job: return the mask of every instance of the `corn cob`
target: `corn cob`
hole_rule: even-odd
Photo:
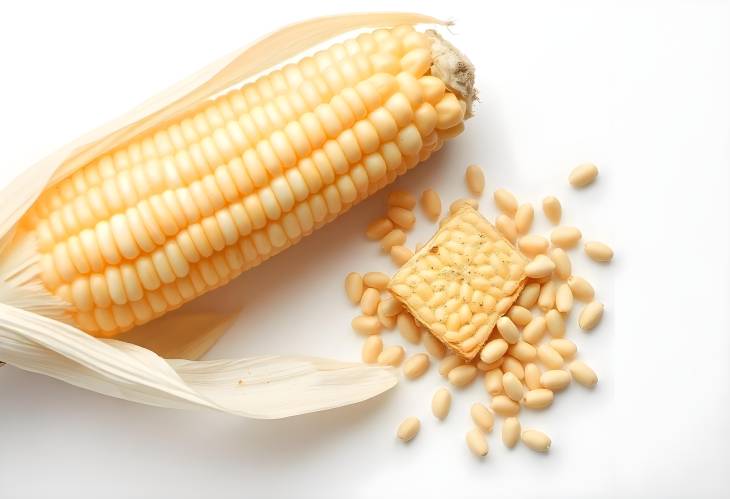
[[[198,106],[179,119],[98,158],[42,194],[20,225],[35,237],[40,258],[40,280],[47,291],[64,302],[69,321],[90,334],[108,337],[149,321],[217,287],[290,246],[390,182],[440,148],[444,141],[461,132],[473,98],[473,69],[465,58],[433,32],[421,33],[408,26],[369,32],[321,51]]]

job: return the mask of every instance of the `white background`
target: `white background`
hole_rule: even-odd
[[[590,263],[579,251],[573,252],[576,271],[592,280],[607,308],[603,324],[590,335],[573,328],[568,335],[579,344],[581,357],[596,368],[602,381],[593,392],[574,385],[546,413],[523,412],[523,425],[545,429],[554,441],[548,457],[520,448],[507,452],[496,433],[490,436],[491,454],[481,462],[470,455],[464,443],[470,402],[487,399],[480,383],[456,395],[451,415],[443,424],[430,417],[430,395],[442,382],[434,368],[418,382],[404,382],[383,397],[349,408],[282,421],[251,421],[218,414],[162,410],[99,396],[8,366],[0,368],[0,497],[505,497],[727,497],[730,492],[729,244],[730,136],[730,10],[728,2],[552,2],[372,1],[361,3],[304,1],[289,5],[269,0],[248,8],[244,2],[156,3],[29,2],[0,6],[0,138],[0,176],[3,184],[44,154],[127,109],[221,55],[287,23],[316,15],[359,10],[416,10],[457,21],[450,39],[468,54],[477,67],[482,100],[465,133],[397,184],[415,192],[434,185],[447,202],[466,194],[462,176],[466,163],[479,162],[486,171],[488,188],[482,201],[483,213],[493,217],[492,190],[503,185],[532,203],[553,192],[563,201],[566,223],[578,225],[587,237],[612,243],[617,259],[607,268]],[[393,270],[389,261],[361,236],[364,225],[384,209],[381,193],[269,263],[242,276],[226,290],[195,304],[202,309],[233,295],[244,311],[234,326],[210,353],[210,358],[266,353],[303,353],[357,360],[361,341],[348,327],[355,310],[344,299],[341,281],[348,270]],[[570,169],[581,161],[593,161],[602,169],[598,182],[587,191],[572,191],[565,180]],[[393,438],[398,421],[410,414],[422,417],[422,433],[408,446]],[[424,240],[434,228],[421,216],[409,244]],[[400,342],[397,332],[385,334],[386,344]]]

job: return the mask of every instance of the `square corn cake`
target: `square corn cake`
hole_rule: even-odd
[[[512,306],[525,284],[527,259],[478,212],[466,205],[445,220],[430,241],[407,262],[390,280],[389,289],[404,305],[416,319],[441,341],[469,361],[476,356],[488,338],[498,319]]]

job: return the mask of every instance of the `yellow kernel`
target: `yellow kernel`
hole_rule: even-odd
[[[380,240],[394,228],[393,223],[389,219],[385,218],[379,218],[368,225],[366,231],[366,235],[368,239],[375,240]]]
[[[389,193],[387,200],[387,205],[392,206],[403,208],[407,210],[411,210],[415,207],[416,203],[416,199],[414,195],[406,191],[401,191],[397,190]]]
[[[598,380],[596,373],[586,364],[581,361],[574,361],[569,366],[569,370],[573,378],[580,384],[590,388],[596,385]]]
[[[423,375],[427,370],[430,365],[430,359],[428,355],[424,353],[419,353],[412,356],[405,361],[403,365],[403,372],[406,378],[413,380]]]
[[[473,454],[479,457],[487,456],[488,450],[488,446],[486,438],[482,430],[477,427],[469,431],[466,435],[466,441],[469,448]]]
[[[554,395],[551,390],[544,388],[537,388],[539,389],[530,390],[524,394],[524,406],[533,409],[543,409],[551,405],[554,399]]]
[[[477,368],[472,365],[468,364],[466,365],[459,365],[450,370],[447,377],[451,384],[457,387],[465,387],[472,383],[478,374]]]
[[[435,417],[440,420],[445,419],[449,412],[451,405],[451,401],[452,399],[451,394],[447,388],[439,388],[434,394],[432,401],[432,412]]]
[[[403,245],[406,240],[406,235],[402,230],[398,229],[394,229],[389,232],[381,239],[380,243],[382,248],[385,252],[389,252],[393,246],[399,245]]]
[[[613,257],[613,250],[607,245],[603,243],[594,241],[586,242],[584,248],[586,254],[593,260],[597,262],[604,263],[610,262]]]
[[[375,315],[380,299],[380,292],[373,288],[367,288],[363,293],[361,298],[360,305],[362,311],[364,315],[370,316]]]
[[[377,334],[381,331],[382,327],[376,316],[359,316],[354,318],[351,323],[353,330],[361,334],[366,334],[368,335]]]
[[[397,430],[397,436],[402,442],[407,442],[413,439],[418,433],[420,429],[420,422],[418,418],[414,417],[408,417],[400,424]]]
[[[382,365],[386,365],[394,367],[398,367],[402,362],[405,355],[405,350],[400,346],[392,346],[384,349],[378,357],[377,362]]]
[[[398,206],[391,206],[387,212],[387,216],[395,225],[407,230],[411,229],[415,223],[415,217],[413,213],[410,209],[403,208]]]
[[[598,170],[596,166],[592,164],[582,164],[573,169],[569,176],[569,181],[572,186],[576,188],[582,188],[592,183],[596,178],[598,174]]]
[[[507,417],[504,421],[502,427],[502,440],[505,446],[509,448],[513,448],[516,445],[520,438],[521,426],[519,420],[515,417]]]
[[[556,225],[560,222],[562,214],[562,208],[560,203],[558,199],[553,196],[549,196],[544,198],[542,203],[543,211],[546,217],[552,224]]]
[[[522,432],[521,437],[523,443],[532,450],[538,452],[547,452],[551,445],[551,441],[549,437],[541,431],[533,429],[529,429]]]
[[[495,203],[500,210],[505,214],[513,218],[516,213],[518,208],[517,200],[513,194],[505,189],[501,188],[494,191],[494,199]]]
[[[551,241],[554,246],[565,249],[569,249],[575,247],[582,236],[581,232],[577,228],[569,226],[559,226],[552,230],[551,235]]]
[[[601,319],[604,311],[604,307],[602,303],[595,301],[593,301],[584,306],[579,316],[578,323],[581,329],[588,331],[593,329],[597,326]]]
[[[466,170],[466,174],[465,177],[468,189],[475,195],[481,195],[484,189],[485,185],[485,181],[484,174],[481,168],[477,165],[469,165]]]
[[[426,189],[421,196],[421,205],[424,212],[431,221],[437,220],[441,213],[441,200],[437,192],[432,189]]]
[[[528,233],[533,221],[534,217],[534,209],[530,203],[527,203],[520,205],[515,214],[514,218],[516,229],[519,234],[524,234]]]

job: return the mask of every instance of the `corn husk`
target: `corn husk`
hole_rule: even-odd
[[[135,402],[170,408],[209,408],[252,418],[279,418],[342,406],[362,401],[384,392],[396,384],[397,377],[387,368],[308,357],[275,355],[231,360],[183,360],[200,358],[225,330],[233,317],[178,312],[148,325],[144,335],[133,331],[121,337],[129,341],[94,338],[71,326],[53,318],[56,304],[36,297],[28,283],[36,273],[35,262],[25,259],[22,266],[3,255],[20,253],[5,251],[15,245],[31,245],[32,241],[14,239],[14,226],[45,189],[70,175],[91,160],[136,136],[180,115],[191,106],[252,77],[326,40],[357,29],[395,26],[401,24],[445,24],[429,16],[407,13],[376,13],[325,17],[291,25],[221,59],[115,120],[70,143],[29,169],[3,190],[0,208],[0,360],[22,369],[47,375],[86,389]],[[27,293],[18,294],[16,284],[22,284]]]

